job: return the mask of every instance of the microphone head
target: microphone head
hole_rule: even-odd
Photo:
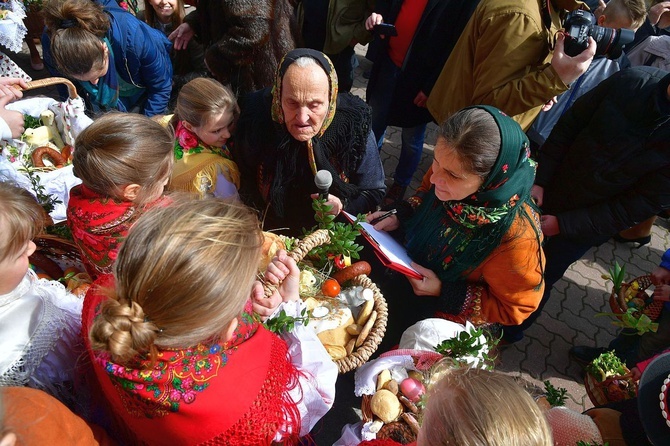
[[[314,180],[316,187],[320,190],[328,190],[332,184],[332,177],[331,173],[327,170],[319,170],[316,174]]]

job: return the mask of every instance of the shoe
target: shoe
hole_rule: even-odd
[[[391,205],[398,202],[403,200],[405,194],[408,186],[403,186],[399,184],[394,182],[392,186],[389,189],[386,195],[383,200],[383,205],[386,206]]]
[[[603,353],[609,351],[605,348],[582,346],[572,346],[569,351],[569,356],[577,362],[582,365],[586,365],[590,363],[599,356]]]
[[[633,239],[629,239],[622,237],[618,234],[615,235],[611,238],[618,242],[623,243],[635,243],[639,244],[635,247],[635,249],[639,249],[641,247],[650,243],[651,239],[651,235],[646,236]]]

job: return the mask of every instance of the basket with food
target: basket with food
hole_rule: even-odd
[[[336,269],[334,257],[321,263],[314,259],[318,247],[327,247],[331,242],[331,230],[319,229],[299,240],[282,237],[266,232],[265,258],[270,259],[278,249],[287,249],[288,253],[298,264],[301,271],[300,280],[300,298],[305,302],[307,327],[313,329],[338,367],[340,374],[355,369],[365,363],[376,350],[382,339],[386,328],[388,312],[386,303],[380,290],[369,278],[370,266],[367,262],[355,262],[349,265],[338,262],[342,269]],[[265,293],[268,297],[274,290],[273,284],[265,284]]]
[[[32,97],[8,104],[6,108],[23,113],[25,130],[21,137],[0,143],[0,176],[15,182],[20,186],[32,192],[56,222],[64,220],[69,189],[81,181],[73,175],[71,163],[75,137],[93,121],[84,112],[85,106],[82,98],[77,96],[76,88],[69,80],[62,78],[48,78],[28,83],[28,90],[58,84],[66,84],[70,98],[62,103],[47,97]]]
[[[361,403],[362,424],[359,433],[355,434],[359,440],[385,439],[404,444],[415,442],[422,419],[422,413],[425,405],[424,396],[431,381],[440,375],[439,370],[465,366],[469,367],[492,368],[494,360],[489,355],[497,341],[488,334],[483,327],[477,328],[468,323],[464,326],[460,324],[442,319],[433,318],[420,321],[407,329],[400,339],[399,348],[382,354],[376,359],[360,367],[355,373],[355,395],[362,398]],[[348,429],[351,435],[359,429]]]
[[[86,273],[82,263],[79,249],[73,242],[54,235],[42,234],[35,238],[36,250],[30,257],[30,265],[40,278],[62,282],[70,292],[78,297],[83,298],[92,282],[90,275]]]
[[[625,269],[616,262],[614,266],[604,278],[613,282],[613,288],[609,298],[609,304],[614,316],[618,319],[617,325],[622,327],[635,329],[640,334],[650,331],[656,331],[658,325],[654,322],[659,318],[664,302],[654,300],[646,290],[652,285],[651,276],[647,275],[636,277],[628,283],[624,282]]]
[[[600,406],[611,402],[615,402],[629,399],[635,397],[637,392],[637,384],[633,378],[629,370],[613,351],[609,351],[602,354],[587,366],[585,370],[586,374],[584,380],[585,388],[590,399],[595,406]]]

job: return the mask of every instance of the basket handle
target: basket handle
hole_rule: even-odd
[[[23,90],[28,90],[60,84],[65,84],[68,90],[68,94],[70,99],[75,99],[79,97],[75,86],[71,81],[65,78],[61,77],[51,77],[32,81],[27,83],[27,87]]]
[[[308,235],[296,244],[296,245],[288,254],[296,263],[300,262],[312,249],[323,244],[330,242],[330,234],[328,230],[324,229],[319,229]],[[268,283],[264,283],[264,297],[269,298],[276,290],[278,285]]]

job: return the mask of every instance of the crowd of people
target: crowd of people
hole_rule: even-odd
[[[670,2],[635,0],[584,1],[568,0],[338,0],[307,2],[296,0],[147,0],[137,11],[116,0],[44,0],[43,62],[51,75],[68,77],[77,87],[94,122],[75,137],[72,165],[81,184],[70,189],[66,222],[93,285],[82,302],[57,282],[38,278],[29,261],[45,222],[44,212],[28,191],[2,180],[0,190],[0,344],[9,351],[0,362],[0,445],[37,443],[48,429],[56,440],[70,444],[301,444],[335,402],[336,366],[314,332],[297,322],[293,331],[274,334],[262,323],[280,312],[298,317],[305,307],[299,296],[300,269],[286,251],[278,250],[265,271],[258,272],[264,229],[298,237],[314,224],[313,200],[323,198],[322,212],[340,219],[343,212],[361,215],[404,245],[421,279],[386,272],[378,261],[370,274],[388,302],[388,327],[378,352],[394,348],[405,328],[430,317],[483,327],[500,336],[500,348],[519,341],[550,299],[553,285],[591,248],[611,239],[646,244],[655,218],[670,210],[670,74],[666,70],[670,54]],[[433,370],[418,444],[562,445],[566,415],[539,409],[528,390],[500,372],[440,365]],[[669,444],[670,428],[656,423],[663,412],[649,402],[670,371],[670,248],[651,277],[656,288],[652,298],[666,302],[656,333],[616,338],[610,345],[625,361],[640,384],[640,397],[625,406],[612,406],[566,416],[593,429],[585,440],[618,444]],[[4,106],[22,97],[25,81],[0,77],[0,135],[6,142],[24,133],[23,115]],[[387,126],[402,127],[400,159],[388,191],[380,155]],[[439,129],[431,165],[417,190],[405,197],[422,155],[427,124],[434,121]],[[357,60],[353,46],[366,43],[372,66],[365,101],[350,92]],[[606,349],[575,345],[570,354],[586,364]],[[326,191],[314,186],[318,171],[333,178]],[[566,32],[566,19],[581,27],[578,36]],[[393,208],[394,216],[375,220]],[[266,298],[264,285],[274,285]]]

